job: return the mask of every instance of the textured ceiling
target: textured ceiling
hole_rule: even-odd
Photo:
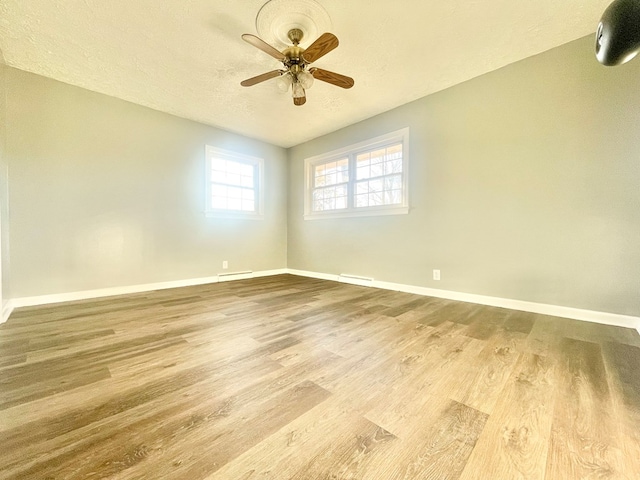
[[[256,33],[255,17],[266,0],[183,0],[179,1],[127,0],[0,0],[0,48],[8,65],[183,117],[287,147],[309,140],[490,71],[594,32],[600,16],[611,0],[457,0],[439,1],[409,0],[390,2],[363,0],[318,0],[331,17],[332,31],[340,40],[340,46],[313,65],[354,77],[356,84],[350,91],[317,81],[307,93],[307,105],[295,108],[289,94],[279,93],[274,79],[249,88],[240,87],[240,80],[281,67],[281,63],[241,40],[241,33]]]

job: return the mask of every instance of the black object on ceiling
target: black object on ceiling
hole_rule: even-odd
[[[615,0],[604,12],[597,29],[595,50],[598,61],[602,64],[608,66],[614,66],[623,64],[635,57],[640,51],[640,0]]]

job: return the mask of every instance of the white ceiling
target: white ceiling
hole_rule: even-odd
[[[307,93],[307,105],[295,108],[289,94],[279,93],[274,79],[249,88],[241,87],[239,81],[280,67],[281,63],[241,40],[241,33],[256,33],[255,18],[265,0],[5,0],[0,0],[0,46],[7,65],[262,140],[284,147],[293,146],[522,59],[594,32],[600,16],[611,0],[456,0],[438,1],[318,0],[331,17],[332,31],[340,40],[340,46],[313,65],[354,77],[356,86],[347,91],[319,81]]]

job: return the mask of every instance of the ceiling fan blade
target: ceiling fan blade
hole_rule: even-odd
[[[304,97],[294,97],[293,99],[294,105],[299,106],[304,105],[306,102],[306,96],[302,96]]]
[[[246,87],[254,85],[278,76],[282,75],[282,70],[274,70],[245,80],[241,82],[241,85]]]
[[[286,60],[286,56],[270,45],[258,37],[254,35],[250,34],[243,34],[242,39],[259,49],[279,60],[284,62]]]
[[[336,48],[340,44],[336,36],[330,33],[324,33],[304,51],[302,56],[307,63],[312,63]]]
[[[315,79],[323,81],[346,89],[350,88],[354,86],[354,80],[350,77],[322,69],[318,68],[313,68],[309,70]]]

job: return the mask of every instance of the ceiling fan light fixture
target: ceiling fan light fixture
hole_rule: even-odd
[[[305,91],[303,87],[299,82],[294,82],[292,88],[292,94],[293,98],[300,98],[305,97]]]
[[[299,82],[305,90],[311,88],[314,82],[314,78],[313,75],[306,71],[301,71],[297,76]]]
[[[279,77],[278,78],[276,82],[279,90],[280,92],[285,93],[288,91],[290,86],[292,85],[293,81],[292,75],[288,72],[283,74]]]

